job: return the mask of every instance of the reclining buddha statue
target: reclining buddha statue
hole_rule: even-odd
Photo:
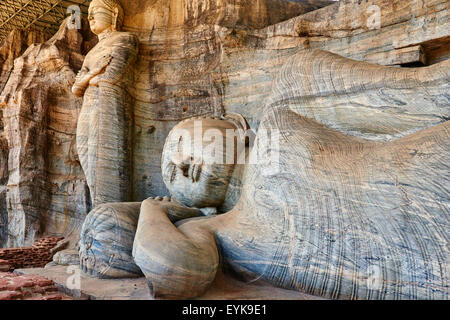
[[[245,158],[237,164],[238,153],[248,156],[248,143],[244,136],[249,128],[247,123],[243,117],[237,114],[228,114],[222,117],[202,117],[190,119],[181,122],[173,129],[166,142],[163,157],[163,177],[168,187],[172,197],[159,197],[151,198],[143,202],[129,203],[109,203],[100,205],[90,212],[85,221],[82,228],[79,254],[82,271],[88,275],[100,278],[125,278],[142,276],[141,270],[136,264],[132,256],[132,249],[141,206],[145,207],[147,201],[155,201],[166,210],[169,219],[173,223],[187,218],[209,216],[226,212],[232,209],[239,198],[241,187],[241,179]],[[205,152],[201,152],[201,156],[191,157],[171,157],[184,143],[180,138],[195,145],[205,138],[210,140],[205,146]],[[226,137],[227,130],[233,142],[232,159],[226,163],[227,159],[214,161],[225,154],[226,141],[221,141],[222,137]],[[217,146],[208,152],[208,145]],[[197,137],[194,131],[198,129],[200,133]],[[196,137],[196,141],[192,141],[188,137]],[[179,137],[179,132],[188,134]]]
[[[273,92],[261,120],[255,143],[268,146],[266,154],[258,155],[256,164],[247,163],[242,171],[240,198],[225,214],[211,215],[192,214],[187,210],[181,214],[172,208],[175,202],[162,199],[147,199],[134,209],[133,216],[138,225],[130,234],[135,232],[130,262],[144,274],[154,296],[158,298],[192,298],[200,296],[208,290],[220,268],[225,268],[249,281],[261,280],[275,286],[333,299],[448,299],[449,223],[449,160],[450,145],[449,61],[422,68],[400,68],[379,66],[347,59],[331,53],[318,50],[308,50],[294,55],[286,64],[273,84]],[[175,127],[168,137],[163,151],[162,172],[167,187],[176,200],[188,207],[211,206],[219,207],[227,192],[228,178],[232,175],[226,165],[197,166],[206,159],[197,159],[178,148],[183,139]],[[193,119],[178,125],[187,128],[194,126]],[[266,161],[275,149],[278,155],[274,161]],[[89,216],[83,228],[89,227]],[[132,241],[127,241],[128,254]],[[83,247],[82,255],[90,251]]]

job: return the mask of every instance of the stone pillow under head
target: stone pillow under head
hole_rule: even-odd
[[[83,272],[91,276],[99,278],[129,278],[142,276],[141,270],[134,262],[132,256],[132,249],[137,223],[139,216],[139,210],[141,203],[111,203],[104,205],[100,205],[89,213],[82,227],[80,245],[80,266]]]

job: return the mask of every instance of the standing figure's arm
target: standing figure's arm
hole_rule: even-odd
[[[138,40],[136,36],[130,33],[121,32],[116,35],[111,50],[111,60],[104,72],[100,76],[95,78],[90,81],[90,85],[97,85],[102,82],[113,84],[121,83],[120,82],[132,73],[130,73],[130,68],[136,61],[138,53]]]
[[[92,79],[98,75],[104,72],[107,67],[110,63],[113,58],[109,55],[103,55],[98,61],[95,68],[89,70],[87,66],[83,65],[82,69],[80,71],[77,76],[74,84],[72,88],[72,92],[77,96],[83,96]]]
[[[100,82],[104,81],[105,82],[115,84],[121,81],[124,76],[128,75],[128,68],[136,61],[138,52],[138,40],[135,35],[128,33],[121,32],[116,35],[112,42],[114,44],[110,48],[110,53],[99,57],[89,56],[90,57],[85,59],[91,61],[98,59],[95,68],[89,70],[85,63],[76,78],[72,91],[76,96],[83,96],[85,91],[89,85],[98,86]]]

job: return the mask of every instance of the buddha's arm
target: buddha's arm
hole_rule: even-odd
[[[77,76],[74,84],[72,88],[72,92],[77,96],[83,96],[92,79],[100,74],[104,72],[107,67],[112,61],[112,56],[106,55],[100,58],[95,68],[90,70],[85,66],[81,69]]]
[[[133,256],[136,263],[144,273],[154,296],[158,298],[190,298],[202,295],[208,288],[214,279],[219,263],[219,257],[213,234],[204,227],[203,220],[197,220],[186,222],[178,229],[168,217],[167,210],[157,200],[149,199],[142,203],[139,221],[133,248]]]
[[[80,71],[77,76],[74,84],[72,88],[72,93],[79,97],[83,96],[91,78],[89,77],[89,73],[86,67],[83,67]]]
[[[104,72],[100,77],[94,79],[89,83],[95,85],[100,82],[104,82],[112,84],[116,84],[120,82],[130,76],[130,68],[135,62],[137,58],[138,50],[138,40],[133,34],[124,33],[119,36],[116,43],[114,43],[111,54],[112,58],[110,62]]]
[[[76,96],[83,96],[85,91],[89,85],[97,86],[101,82],[115,84],[121,81],[124,76],[128,76],[128,68],[136,61],[138,50],[138,39],[132,34],[123,33],[117,38],[117,42],[110,48],[110,54],[105,54],[101,56],[90,56],[85,59],[91,61],[96,60],[96,66],[90,70],[84,65],[77,76],[72,91]]]
[[[146,200],[149,202],[151,202],[163,208],[169,219],[173,224],[181,220],[197,217],[203,216],[202,212],[196,208],[187,207],[181,204],[175,200],[169,197],[163,197],[157,196],[159,197],[151,197]]]

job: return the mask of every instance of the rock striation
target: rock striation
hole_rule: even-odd
[[[448,83],[450,72],[448,60],[429,67],[401,70],[347,59],[328,52],[313,50],[300,52],[287,61],[275,82],[257,134],[258,144],[267,145],[256,164],[248,164],[243,178],[241,199],[231,211],[222,215],[198,219],[189,219],[173,224],[165,207],[153,199],[147,199],[142,203],[132,256],[146,276],[154,296],[160,298],[193,298],[201,295],[210,287],[220,267],[230,270],[250,281],[264,281],[276,286],[333,299],[449,299],[447,263],[450,255],[447,238],[450,204],[447,187],[449,183],[449,158]],[[382,117],[384,112],[389,112],[391,121],[375,122],[359,100],[363,96],[373,102],[372,106]],[[421,108],[435,110],[438,116],[426,119],[411,132],[408,126]],[[366,118],[338,116],[340,96],[345,96],[349,111],[359,107]],[[400,102],[409,95],[426,98],[418,104]],[[318,108],[307,109],[309,99],[319,99]],[[386,130],[395,130],[398,135],[385,139]],[[199,197],[186,188],[183,195]],[[168,143],[164,151],[176,156]],[[215,168],[212,175],[221,176],[220,168]],[[325,118],[320,118],[322,109],[327,109]],[[328,96],[337,104],[326,104]],[[381,106],[376,103],[382,97],[385,103]],[[356,124],[361,126],[359,130],[353,129]],[[191,183],[191,189],[200,188]]]
[[[0,94],[6,86],[6,84],[10,77],[14,67],[14,60],[22,55],[29,46],[33,44],[42,43],[46,40],[43,32],[37,31],[25,31],[13,30],[9,35],[0,45]]]
[[[127,75],[131,78],[126,90],[132,112],[132,124],[126,134],[114,134],[117,139],[131,138],[129,177],[132,187],[128,201],[141,201],[151,196],[169,196],[161,171],[161,157],[165,140],[171,129],[180,121],[196,116],[220,115],[232,112],[242,114],[255,131],[265,116],[265,105],[270,101],[273,83],[282,71],[298,68],[301,61],[289,60],[294,56],[307,59],[306,49],[322,49],[354,60],[369,62],[397,68],[396,77],[417,78],[423,93],[418,97],[406,80],[399,81],[405,88],[383,89],[374,85],[370,92],[354,92],[351,84],[344,88],[339,83],[351,77],[383,79],[383,70],[370,67],[366,73],[334,74],[330,82],[326,72],[334,68],[327,63],[327,54],[320,55],[306,71],[323,77],[291,84],[298,102],[292,110],[326,125],[339,132],[384,143],[447,120],[448,95],[435,91],[448,88],[448,83],[422,80],[442,77],[442,69],[428,75],[432,69],[413,69],[405,71],[399,67],[436,65],[449,59],[450,2],[443,0],[418,1],[408,0],[341,1],[337,3],[325,1],[302,1],[290,2],[278,0],[239,1],[223,0],[137,0],[121,2],[124,9],[123,31],[134,35],[139,42],[136,59]],[[57,35],[45,43],[31,46],[24,54],[25,47],[33,41],[44,41],[37,34],[30,43],[26,34],[13,36],[0,48],[0,99],[1,103],[0,146],[0,246],[30,245],[42,234],[63,235],[76,241],[86,214],[93,207],[88,186],[77,155],[75,132],[82,102],[69,91],[75,81],[75,74],[81,69],[85,56],[97,41],[85,23],[82,30],[69,30],[63,25]],[[303,85],[321,88],[314,97],[306,98]],[[336,86],[337,92],[321,91],[324,80],[327,86]],[[376,102],[377,109],[370,107],[369,98]],[[334,93],[339,101],[338,108],[333,103]],[[400,115],[410,104],[416,107]],[[351,69],[357,61],[344,63]],[[116,182],[105,177],[107,186]],[[399,117],[389,117],[392,111]]]
[[[0,45],[0,93],[2,92],[13,71],[14,65],[14,60],[24,53],[27,48],[34,43],[40,43],[44,41],[44,37],[43,33],[36,31],[31,31],[29,32],[14,30],[10,34]],[[7,140],[4,135],[3,109],[0,109],[0,248],[6,244],[8,231],[8,212],[6,206],[7,183],[9,174],[8,169],[8,160],[9,148]]]
[[[90,208],[90,200],[84,176],[77,156],[75,139],[76,123],[81,105],[81,100],[74,97],[70,92],[70,88],[74,81],[76,73],[81,67],[85,54],[96,41],[84,22],[84,29],[76,30],[69,30],[65,20],[58,33],[45,43],[31,45],[14,63],[14,68],[0,96],[0,101],[3,118],[3,135],[8,150],[6,195],[7,226],[7,234],[2,245],[9,247],[17,247],[32,244],[35,239],[45,234],[71,236],[78,237],[79,227]],[[3,212],[3,221],[6,220]]]

